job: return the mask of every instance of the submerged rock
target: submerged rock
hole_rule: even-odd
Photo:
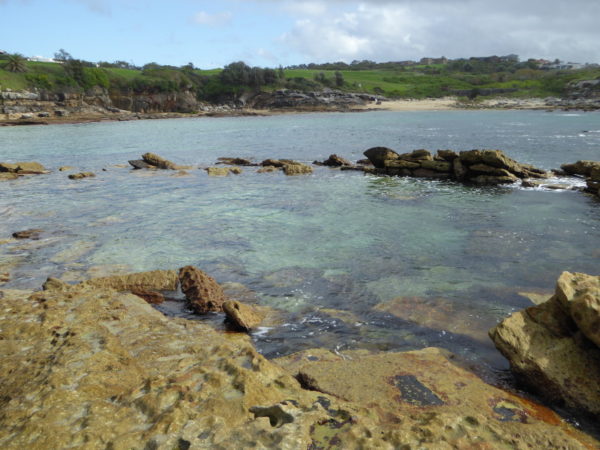
[[[0,172],[0,181],[7,181],[14,180],[20,177],[19,176],[19,175],[15,173],[5,172]]]
[[[280,168],[279,167],[271,166],[264,166],[257,170],[257,173],[270,173],[275,172],[280,170]]]
[[[143,299],[150,304],[159,304],[164,303],[165,299],[164,295],[158,292],[139,288],[135,288],[131,290],[132,294]]]
[[[156,169],[156,167],[149,164],[143,160],[130,160],[129,163],[135,170],[146,169]]]
[[[223,312],[223,304],[227,299],[220,285],[211,277],[196,267],[191,266],[187,266],[180,269],[178,276],[182,291],[185,295],[189,307],[195,312],[199,314],[205,314],[209,312]]]
[[[16,239],[32,239],[36,240],[40,238],[40,234],[44,232],[44,230],[40,229],[27,229],[29,230],[24,230],[16,232],[15,232],[11,235]]]
[[[221,157],[217,159],[218,161],[217,165],[218,164],[222,164],[238,166],[256,166],[257,164],[249,160],[249,159],[233,157]]]
[[[248,331],[258,326],[265,317],[257,308],[234,300],[228,300],[223,303],[223,309],[226,315],[226,319],[233,327],[244,331]]]
[[[224,167],[209,167],[205,169],[208,175],[211,176],[225,176],[229,175],[230,171],[230,168]]]
[[[63,166],[58,169],[58,170],[62,172],[65,171],[70,171],[75,169],[75,167],[69,166]]]
[[[150,165],[159,169],[172,170],[177,170],[181,168],[174,163],[159,156],[153,153],[148,152],[142,155],[143,161]]]
[[[545,302],[513,314],[490,331],[490,336],[498,349],[510,362],[512,370],[522,383],[550,401],[569,406],[600,418],[600,314],[600,277],[564,272],[558,280],[555,295]]]
[[[72,174],[68,175],[68,178],[72,180],[94,177],[96,176],[94,173],[90,172],[82,172],[80,173]]]

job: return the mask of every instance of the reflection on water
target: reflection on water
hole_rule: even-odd
[[[357,160],[370,145],[388,145],[397,149],[503,147],[513,158],[547,168],[588,155],[588,147],[600,145],[600,135],[578,136],[592,116],[569,118],[582,122],[562,124],[553,114],[513,113],[480,116],[482,135],[469,142],[472,115],[460,113],[417,115],[398,114],[318,115],[249,119],[189,120],[52,127],[0,131],[11,150],[54,169],[52,174],[0,184],[0,241],[15,231],[30,228],[44,229],[40,240],[11,242],[0,245],[0,273],[11,272],[6,288],[38,288],[48,276],[60,276],[71,282],[112,273],[176,268],[193,263],[229,287],[229,295],[270,308],[271,318],[252,335],[259,350],[270,358],[317,346],[333,349],[405,350],[433,346],[445,347],[474,362],[499,370],[507,367],[484,333],[506,315],[531,303],[518,292],[548,292],[562,270],[596,273],[600,259],[600,203],[580,193],[506,187],[471,187],[450,182],[369,176],[320,167],[310,176],[286,177],[280,173],[258,175],[253,167],[236,177],[210,178],[201,170],[192,170],[190,177],[178,178],[167,172],[135,172],[113,166],[153,149],[180,163],[212,163],[218,156],[289,157],[309,161],[337,153]],[[66,163],[96,172],[97,178],[73,182],[55,168]],[[164,313],[190,317],[181,301],[170,301],[159,307]],[[220,315],[200,319],[221,327]],[[11,158],[7,149],[0,147],[0,160]],[[398,135],[406,139],[411,148],[400,148]],[[572,142],[554,137],[552,133],[573,136]],[[350,129],[364,130],[359,136],[348,134]]]

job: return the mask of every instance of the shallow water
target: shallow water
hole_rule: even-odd
[[[418,148],[445,149],[499,148],[515,159],[547,169],[580,159],[600,159],[600,115],[588,114],[501,111],[379,112],[355,114],[313,114],[242,118],[206,118],[31,127],[0,128],[0,161],[38,160],[54,173],[0,184],[0,240],[18,230],[37,227],[46,230],[40,241],[24,241],[0,246],[0,267],[12,261],[10,288],[37,288],[50,275],[73,280],[125,270],[175,269],[188,264],[196,265],[227,285],[230,295],[274,309],[266,325],[252,334],[258,348],[269,358],[316,346],[333,349],[364,348],[383,350],[402,350],[433,346],[445,347],[494,372],[507,366],[484,333],[510,312],[532,304],[521,292],[550,293],[559,274],[565,270],[597,274],[600,260],[600,202],[579,192],[507,187],[469,187],[450,182],[368,176],[318,167],[312,176],[286,177],[280,173],[258,174],[250,167],[241,175],[215,179],[196,169],[187,177],[173,177],[171,172],[151,173],[112,167],[152,150],[181,164],[210,165],[220,156],[291,158],[307,162],[335,153],[356,161],[369,146],[385,145],[402,152]],[[64,164],[96,172],[97,178],[73,181],[56,169]],[[169,302],[160,308],[169,314],[185,314],[180,303]],[[221,327],[221,316],[213,315],[203,319]]]

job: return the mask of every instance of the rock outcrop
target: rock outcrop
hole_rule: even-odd
[[[286,175],[290,176],[299,175],[309,174],[313,173],[313,167],[297,162],[285,164],[283,166],[283,171]]]
[[[475,375],[460,367],[453,354],[440,349],[428,348],[422,350],[400,353],[369,354],[363,351],[349,352],[339,355],[319,349],[308,350],[275,360],[296,377],[305,388],[357,404],[366,405],[379,424],[392,430],[386,440],[404,444],[396,448],[554,448],[562,446],[580,448],[594,444],[571,434],[571,428],[564,424],[556,414],[546,408],[486,384]]]
[[[352,163],[346,159],[341,157],[336,154],[332,154],[325,160],[321,162],[317,161],[314,161],[313,164],[318,165],[324,166],[333,167],[352,166]]]
[[[179,166],[170,161],[163,158],[153,153],[148,152],[142,155],[142,158],[144,162],[151,166],[159,169],[170,170],[178,170]]]
[[[82,283],[82,287],[87,287],[111,289],[121,292],[130,292],[134,290],[169,291],[174,291],[178,289],[179,280],[177,272],[172,270],[156,270],[154,271],[143,272],[124,275],[116,275],[107,277],[95,278]]]
[[[235,328],[244,331],[249,331],[259,325],[266,315],[263,314],[255,307],[233,300],[228,300],[223,303],[223,310],[226,316],[226,321],[231,324]]]
[[[509,360],[512,370],[522,383],[550,401],[568,406],[600,418],[600,277],[581,274],[564,272],[558,280],[555,293],[549,300],[541,304],[516,313],[512,315],[490,331],[490,336],[501,353]]]
[[[221,164],[237,166],[256,166],[259,164],[254,163],[248,159],[244,158],[234,157],[221,157],[217,159],[218,163],[216,164]]]
[[[561,165],[561,169],[565,172],[571,175],[581,176],[586,178],[587,187],[586,191],[600,197],[600,161],[581,160],[574,163]]]
[[[478,184],[496,184],[513,183],[519,179],[534,178],[544,178],[548,176],[546,172],[529,165],[519,163],[508,157],[500,150],[478,150],[462,151],[458,153],[448,150],[440,150],[435,156],[426,150],[416,150],[410,153],[400,154],[386,147],[375,147],[363,152],[375,167],[374,173],[389,175],[442,179],[449,179]]]
[[[187,266],[180,269],[178,276],[182,291],[185,295],[189,307],[195,312],[199,314],[205,314],[211,312],[223,312],[223,304],[227,299],[220,285],[211,277],[196,267],[191,266]]]

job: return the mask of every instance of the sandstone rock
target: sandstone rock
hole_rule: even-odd
[[[548,448],[565,447],[584,448],[595,443],[563,422],[558,416],[548,409],[510,393],[485,384],[478,377],[459,366],[454,355],[441,349],[427,348],[419,351],[367,355],[363,352],[345,352],[344,356],[318,350],[308,350],[274,360],[293,373],[305,388],[361,405],[366,405],[379,423],[388,425],[394,430],[385,440],[401,441],[405,448],[449,449],[454,448]]]
[[[82,172],[80,173],[72,174],[68,175],[68,178],[72,180],[76,180],[86,178],[94,177],[96,176],[94,173],[90,172]]]
[[[252,163],[250,160],[243,158],[225,157],[221,157],[216,160],[218,160],[218,164],[222,164],[238,166],[254,166],[258,164]]]
[[[19,175],[15,173],[7,172],[0,172],[0,181],[7,181],[14,180],[20,177],[19,176]]]
[[[11,277],[9,272],[0,272],[0,285],[4,284],[10,281]]]
[[[589,179],[593,182],[600,182],[600,167],[595,167],[590,171]]]
[[[432,170],[437,172],[441,172],[446,173],[451,171],[452,167],[451,163],[446,161],[423,160],[420,164],[422,169]]]
[[[75,169],[74,167],[70,166],[63,166],[59,168],[59,171],[70,171]]]
[[[398,159],[399,157],[398,153],[386,147],[374,147],[365,151],[364,154],[376,168],[381,168],[385,167],[385,161]]]
[[[274,172],[280,170],[280,168],[279,167],[271,166],[264,166],[257,170],[257,173],[269,173]]]
[[[561,169],[562,169],[567,173],[573,175],[590,176],[593,169],[597,169],[600,168],[600,161],[581,160],[574,163],[561,165]]]
[[[271,166],[279,168],[281,168],[286,164],[296,164],[296,162],[292,160],[284,159],[267,159],[263,161],[262,161],[260,165],[264,167],[267,166]]]
[[[44,230],[40,229],[27,229],[29,230],[24,230],[16,232],[13,233],[12,236],[17,239],[33,239],[35,240],[40,238],[40,234],[44,232]]]
[[[452,164],[452,168],[453,174],[456,179],[460,181],[464,180],[465,177],[467,173],[466,169],[459,158],[455,158]]]
[[[243,170],[239,167],[233,167],[229,169],[230,173],[237,175],[242,174],[243,172]]]
[[[156,167],[149,164],[143,160],[130,160],[129,163],[135,170],[144,169],[156,169]]]
[[[469,151],[461,151],[459,156],[462,163],[468,166],[480,164],[491,166],[496,168],[505,169],[513,174],[522,178],[526,178],[526,174],[522,166],[522,165],[508,157],[501,150],[471,150]]]
[[[226,319],[233,327],[244,331],[248,331],[258,326],[264,318],[264,314],[260,313],[256,308],[242,303],[238,301],[228,300],[223,303],[223,310],[226,315]]]
[[[407,169],[411,170],[413,169],[417,169],[421,167],[421,163],[398,159],[392,159],[383,161],[383,167],[391,169]]]
[[[509,361],[516,376],[527,386],[552,402],[563,404],[576,409],[600,417],[600,349],[587,339],[598,340],[599,311],[600,295],[598,288],[600,284],[599,277],[564,272],[559,278],[554,296],[544,303],[513,314],[490,331],[490,336],[498,349]]]
[[[82,287],[107,288],[122,292],[140,289],[155,291],[173,291],[177,290],[178,284],[178,273],[172,270],[154,270],[156,271],[143,272],[124,275],[117,275],[92,279],[81,283]]]
[[[226,167],[209,167],[205,169],[208,175],[211,176],[225,176],[229,175],[230,171],[230,168]]]
[[[332,154],[326,160],[321,163],[318,164],[326,166],[331,167],[351,166],[352,164],[351,162],[346,159],[341,157],[336,154]]]
[[[45,167],[39,163],[35,162],[18,162],[16,163],[0,163],[0,172],[6,172],[19,174],[23,175],[28,174],[46,174],[50,172],[44,168]]]
[[[455,160],[459,155],[455,151],[449,150],[437,150],[437,155],[444,160],[451,162]]]
[[[423,149],[418,149],[420,150],[415,150],[410,153],[400,154],[398,158],[410,161],[432,161],[433,159],[430,151]]]
[[[139,288],[135,288],[131,290],[132,294],[143,299],[150,304],[162,304],[165,300],[164,296],[158,292]]]
[[[193,311],[199,314],[205,314],[209,312],[219,312],[223,311],[223,304],[227,299],[220,285],[211,277],[206,274],[202,271],[192,266],[187,266],[179,269],[179,280],[182,292],[185,294],[188,305]]]
[[[170,161],[163,158],[153,153],[146,153],[142,155],[143,161],[150,165],[160,169],[171,170],[178,170],[179,166]]]
[[[291,176],[298,175],[309,174],[313,173],[313,168],[305,164],[299,163],[292,164],[287,164],[283,165],[283,170],[286,175]]]

